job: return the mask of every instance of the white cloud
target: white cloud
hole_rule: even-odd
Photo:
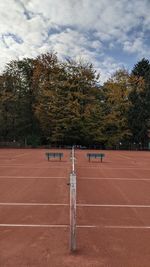
[[[142,56],[140,57],[146,57],[148,56],[150,51],[149,47],[145,44],[143,39],[139,37],[140,38],[136,38],[136,39],[124,42],[124,51],[126,51],[132,54],[132,53],[136,53],[137,54]]]
[[[123,63],[119,63],[111,57],[107,56],[105,56],[105,58],[100,62],[95,62],[95,66],[97,66],[96,70],[100,73],[100,77],[101,83],[103,83],[109,78],[117,71],[115,70],[118,70],[125,67],[127,67],[122,64]]]
[[[52,50],[58,53],[59,57],[62,59],[66,57],[79,58],[93,62],[97,68],[101,70],[103,81],[113,71],[122,65],[122,61],[115,60],[115,55],[107,55],[107,49],[113,50],[118,43],[124,52],[136,56],[149,56],[149,48],[145,41],[145,36],[150,29],[150,18],[149,16],[150,4],[149,0],[99,0],[43,0],[0,0],[0,69],[2,70],[6,62],[12,59],[26,57],[33,57],[39,54]],[[107,48],[105,43],[108,43]]]

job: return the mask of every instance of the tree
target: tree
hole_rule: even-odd
[[[132,142],[133,142],[139,145],[139,144],[145,147],[147,146],[148,138],[148,132],[150,117],[150,65],[148,60],[144,59],[143,59],[137,63],[134,67],[132,71],[131,80],[130,80],[132,87],[132,89],[129,95],[129,97],[131,104],[128,115],[129,126],[131,130],[132,134]]]
[[[3,78],[3,85],[1,88],[1,108],[6,109],[2,112],[3,120],[5,120],[5,123],[3,123],[4,132],[3,139],[7,140],[10,139],[10,140],[14,139],[23,142],[25,138],[28,139],[33,135],[38,135],[39,129],[36,118],[35,119],[33,107],[35,99],[35,92],[33,91],[32,80],[34,68],[34,59],[24,59],[17,61],[12,61],[6,66],[5,71],[2,76]],[[5,131],[7,127],[7,132]]]
[[[69,61],[62,64],[58,62],[56,55],[52,55],[55,57],[50,57],[48,63],[44,64],[47,71],[44,74],[43,69],[43,57],[41,58],[40,63],[40,70],[38,70],[39,76],[39,80],[38,84],[40,88],[39,90],[40,94],[35,108],[37,117],[39,119],[45,134],[49,139],[52,143],[63,144],[82,144],[93,143],[95,137],[93,133],[92,138],[87,138],[94,129],[98,127],[98,120],[93,121],[93,127],[89,131],[89,126],[91,123],[92,117],[94,113],[92,111],[96,102],[97,95],[100,91],[97,84],[98,77],[95,72],[92,65],[88,64],[81,63],[77,63],[73,61]],[[95,111],[98,110],[98,105],[95,106]],[[50,70],[49,79],[46,78]],[[52,62],[53,64],[50,68],[49,66]],[[86,110],[92,110],[89,112]],[[99,116],[99,121],[101,118]]]
[[[0,136],[1,141],[4,141],[5,139],[9,140],[14,138],[14,135],[13,130],[15,127],[15,120],[16,114],[15,116],[16,106],[16,97],[11,87],[13,81],[12,77],[11,77],[6,74],[4,74],[4,75],[0,77],[0,123],[1,127],[0,128]]]
[[[130,91],[129,80],[129,75],[127,71],[123,69],[118,71],[104,84],[103,89],[104,94],[105,112],[105,129],[104,133],[106,141],[109,146],[116,145],[117,145],[130,137],[130,132],[128,126],[127,114],[130,105],[128,97]]]

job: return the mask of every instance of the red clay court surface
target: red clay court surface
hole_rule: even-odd
[[[77,252],[72,255],[69,250],[69,186],[67,186],[71,169],[70,154],[71,150],[61,150],[64,154],[62,161],[55,160],[47,161],[45,157],[46,150],[30,149],[0,149],[0,267],[95,267],[150,267],[150,152],[103,151],[106,156],[103,163],[98,160],[93,160],[89,163],[86,154],[90,151],[82,150],[76,150],[77,195]]]

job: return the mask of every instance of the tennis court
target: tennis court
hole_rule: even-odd
[[[14,267],[30,266],[59,266],[61,259],[61,255],[65,255],[68,251],[69,233],[69,192],[67,184],[71,167],[70,160],[70,151],[63,151],[64,157],[60,163],[58,160],[47,161],[45,157],[45,150],[23,150],[19,149],[15,150],[7,149],[1,149],[0,152],[0,266],[16,266]]]
[[[98,158],[89,162],[86,155],[90,151],[82,150],[76,150],[75,155],[76,159],[75,164],[75,168],[77,176],[77,251],[72,255],[69,250],[70,222],[69,207],[70,200],[68,183],[71,170],[70,150],[60,150],[64,155],[61,161],[54,159],[47,161],[45,157],[45,150],[35,149],[0,149],[0,267],[11,266],[20,267],[30,266],[55,267],[78,267],[97,267],[101,266],[130,267],[149,267],[150,258],[150,154],[146,152],[102,151],[106,154],[102,164]]]
[[[85,156],[85,152],[79,151],[78,154],[78,161],[79,163],[77,173],[78,180],[77,184],[78,200],[78,212],[77,216],[79,224],[92,226],[88,229],[78,229],[78,241],[84,252],[91,256],[94,261],[92,266],[131,266],[148,267],[150,260],[150,164],[150,153],[145,152],[105,151],[106,158],[102,164],[97,160],[94,161],[87,164],[87,160]]]

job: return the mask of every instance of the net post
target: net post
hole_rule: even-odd
[[[71,252],[75,252],[76,248],[76,177],[75,173],[71,173],[70,176],[70,250]]]
[[[76,250],[76,182],[75,165],[75,154],[74,147],[72,147],[72,171],[70,175],[70,250],[71,252],[75,252]]]
[[[72,148],[72,172],[74,175],[75,171],[75,154],[74,145]]]

